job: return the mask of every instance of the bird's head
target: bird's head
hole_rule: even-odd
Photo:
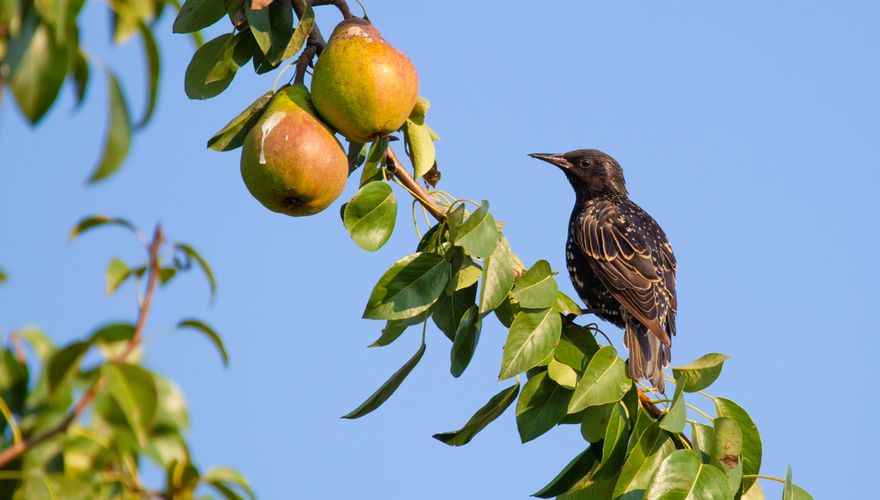
[[[528,156],[542,160],[557,166],[564,172],[577,193],[591,197],[603,195],[628,195],[622,169],[616,160],[603,152],[593,149],[581,149],[562,154],[545,154],[533,153]]]

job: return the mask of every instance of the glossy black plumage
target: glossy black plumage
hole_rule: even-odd
[[[567,176],[576,194],[576,201],[570,219],[566,251],[567,265],[574,287],[586,305],[600,317],[624,329],[624,342],[630,353],[627,369],[634,380],[643,378],[663,392],[664,387],[662,370],[671,359],[671,336],[676,333],[675,318],[677,307],[675,284],[676,261],[671,247],[662,229],[650,215],[629,199],[621,167],[613,158],[597,150],[577,150],[563,154],[534,154],[530,156],[558,165]]]

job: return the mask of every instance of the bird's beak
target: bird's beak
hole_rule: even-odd
[[[552,164],[566,171],[572,165],[567,161],[563,155],[559,154],[532,153],[527,156],[529,156]]]

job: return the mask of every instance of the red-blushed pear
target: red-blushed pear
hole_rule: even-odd
[[[243,144],[241,160],[241,174],[247,188],[254,197],[270,210],[292,216],[312,215],[327,208],[343,191],[348,176],[348,163],[346,154],[332,132],[317,118],[310,102],[307,88],[299,84],[282,88],[274,97],[261,117],[248,133]]]
[[[315,107],[322,118],[349,140],[364,143],[375,140],[400,128],[411,112],[418,96],[418,77],[414,66],[407,56],[389,44],[369,21],[357,18],[344,21],[337,26],[316,64],[312,80],[312,97]]]

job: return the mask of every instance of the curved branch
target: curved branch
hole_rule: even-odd
[[[75,420],[81,416],[93,401],[106,382],[101,378],[87,390],[66,417],[48,430],[30,439],[19,441],[0,453],[0,468],[21,455],[25,452],[66,431]],[[164,238],[161,226],[157,224],[152,241],[149,248],[149,275],[144,299],[140,306],[134,332],[132,336],[121,353],[111,361],[117,363],[125,361],[127,358],[142,341],[143,337],[143,332],[155,292],[160,270],[159,250]]]
[[[446,211],[435,202],[426,191],[412,176],[403,166],[394,151],[389,145],[386,155],[388,171],[401,182],[404,186],[425,208],[436,220],[441,221],[446,218]]]

